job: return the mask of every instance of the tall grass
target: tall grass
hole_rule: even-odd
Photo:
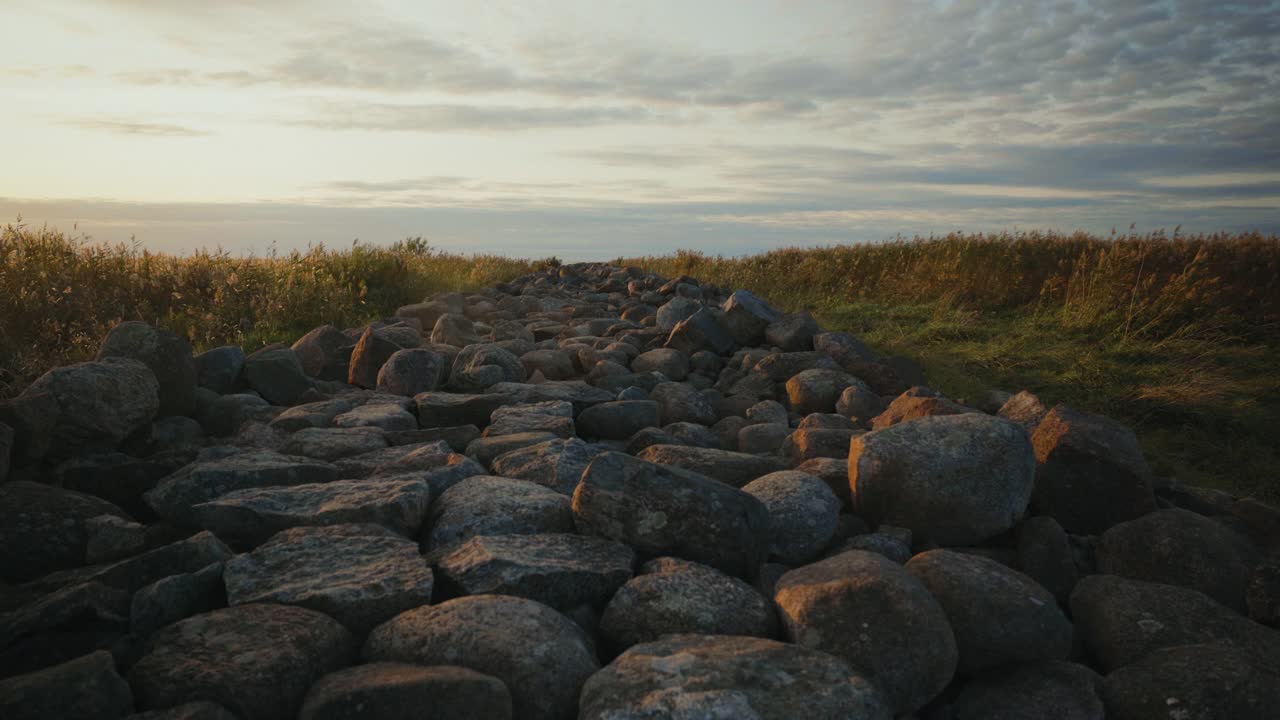
[[[320,247],[263,257],[237,257],[225,252],[201,250],[187,257],[154,253],[136,245],[102,244],[47,228],[6,225],[0,233],[0,398],[16,394],[38,375],[53,366],[86,359],[94,353],[103,335],[120,320],[143,320],[188,336],[198,349],[234,342],[251,349],[264,343],[294,338],[319,324],[353,325],[384,315],[437,291],[463,291],[483,288],[530,271],[530,262],[489,255],[467,256],[436,251],[420,239],[407,240],[387,248],[356,244],[338,251]]]

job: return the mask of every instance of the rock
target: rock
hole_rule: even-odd
[[[376,377],[376,389],[380,392],[412,397],[424,392],[436,391],[446,370],[445,358],[438,353],[426,348],[409,348],[397,350],[390,355],[379,370]]]
[[[956,720],[1042,720],[1052,708],[1053,717],[1063,720],[1103,720],[1106,716],[1100,694],[1102,678],[1086,666],[1063,661],[1047,661],[1016,666],[989,673],[966,684],[956,699],[953,712]]]
[[[1255,567],[1246,590],[1246,602],[1249,617],[1259,623],[1275,628],[1280,628],[1280,562],[1273,560],[1259,564]]]
[[[549,380],[568,380],[573,378],[576,374],[572,360],[567,352],[559,350],[551,350],[535,350],[522,354],[519,359],[525,370],[526,375],[531,375],[535,372],[541,372],[543,376]]]
[[[1072,616],[1084,645],[1097,660],[1099,669],[1107,671],[1130,664],[1158,649],[1203,643],[1227,644],[1243,650],[1261,666],[1280,669],[1280,633],[1251,621],[1212,600],[1207,596],[1191,589],[1127,579],[1110,575],[1091,575],[1080,580],[1069,599]]]
[[[391,476],[358,480],[342,480],[325,483],[277,487],[253,488],[231,492],[192,508],[197,524],[228,542],[247,547],[257,546],[278,532],[297,527],[327,526],[353,523],[376,524],[409,538],[418,538],[430,500],[430,487],[423,480]]]
[[[298,404],[313,387],[313,383],[303,369],[296,353],[288,348],[265,348],[249,355],[245,360],[244,375],[249,386],[272,405],[287,406]]]
[[[763,400],[753,405],[746,410],[746,417],[755,423],[784,425],[789,428],[789,420],[786,408],[780,403],[774,400]]]
[[[835,404],[836,413],[856,420],[861,426],[868,426],[872,419],[884,411],[885,406],[879,395],[874,392],[863,382],[855,377],[855,382],[842,390]]]
[[[266,400],[255,394],[249,393],[222,395],[198,412],[198,420],[207,435],[221,437],[233,435],[247,420],[256,419],[274,411]]]
[[[196,701],[160,710],[151,711],[128,716],[128,720],[237,720],[236,716],[231,713],[222,706],[208,701]]]
[[[161,628],[188,617],[207,612],[226,606],[226,593],[223,581],[224,562],[217,561],[193,572],[173,574],[161,578],[139,589],[133,596],[129,612],[131,633],[141,638],[146,638]]]
[[[736,343],[741,346],[748,347],[759,346],[764,342],[766,328],[779,319],[779,313],[757,296],[745,290],[737,290],[728,297],[722,306],[725,314],[725,325]]]
[[[423,328],[434,328],[440,317],[450,311],[449,304],[439,301],[427,301],[397,308],[395,315],[402,318],[412,318],[418,320]]]
[[[761,638],[706,635],[673,635],[634,646],[588,680],[582,691],[579,719],[602,720],[617,718],[757,718],[761,720],[786,720],[802,708],[806,717],[818,719],[889,720],[893,715],[876,688],[841,660],[822,652]]]
[[[718,311],[704,307],[680,322],[672,329],[664,347],[681,351],[687,355],[706,350],[721,354],[728,354],[733,348],[734,342],[733,338],[726,329],[723,323],[722,313],[717,315]]]
[[[646,448],[638,455],[640,459],[687,470],[735,487],[741,487],[754,480],[767,474],[787,469],[787,465],[778,458],[706,448],[690,447],[678,445],[654,445]]]
[[[660,417],[658,403],[649,400],[605,402],[585,409],[577,420],[577,432],[584,437],[617,440],[626,440],[642,429],[659,425]]]
[[[502,406],[519,402],[516,398],[497,393],[481,394],[461,394],[437,392],[420,393],[414,397],[420,426],[424,428],[434,428],[463,425],[473,425],[481,428],[487,426],[493,411]]]
[[[583,604],[600,607],[631,577],[635,554],[627,545],[600,538],[570,534],[479,535],[457,546],[439,560],[436,566],[442,581],[468,595],[489,594],[513,595],[537,601],[565,612]]]
[[[678,324],[702,308],[701,303],[691,299],[682,297],[675,297],[657,309],[656,314],[656,325],[658,329],[668,333],[672,331]]]
[[[459,544],[474,536],[488,535],[562,533],[574,531],[574,521],[569,499],[562,494],[529,481],[489,476],[474,476],[460,481],[435,498],[429,510],[429,533],[424,535],[424,545],[434,550],[442,550]]]
[[[1071,651],[1073,627],[1050,593],[1030,578],[988,558],[945,550],[932,550],[913,556],[904,568],[923,584],[942,606],[953,632],[958,650],[958,673],[971,675],[1007,664],[1021,665],[1041,660],[1065,660]]]
[[[90,565],[109,562],[140,553],[146,549],[147,536],[145,526],[127,520],[117,514],[105,514],[90,518],[84,522],[84,529],[87,536],[85,563]]]
[[[372,631],[362,651],[366,662],[403,662],[418,665],[457,665],[496,677],[504,683],[512,696],[514,717],[547,720],[576,717],[578,695],[584,681],[599,669],[585,638],[574,622],[544,605],[527,599],[498,595],[478,595],[459,598],[407,611]]]
[[[327,381],[348,381],[350,362],[355,343],[344,333],[332,325],[323,325],[312,330],[293,343],[291,348],[297,356],[305,374],[310,377]]]
[[[549,432],[561,438],[568,438],[574,435],[575,426],[573,420],[574,408],[569,401],[549,401],[540,403],[509,405],[498,408],[491,414],[491,422],[482,435],[488,437],[544,431]]]
[[[1035,467],[1031,446],[1024,431],[1014,423],[982,414],[923,418],[853,438],[849,453],[849,478],[854,510],[873,524],[887,523],[911,529],[921,539],[945,546],[978,544],[1013,527],[1024,513],[1033,488]]]
[[[87,549],[91,538],[90,521],[102,515],[109,515],[127,521],[127,514],[115,505],[96,497],[35,482],[16,480],[0,485],[0,578],[10,582],[25,581],[54,570],[79,566],[85,563]]]
[[[904,394],[896,398],[878,415],[870,419],[870,424],[873,430],[881,430],[905,422],[930,417],[973,413],[982,414],[978,410],[964,406],[942,397]]]
[[[288,605],[250,604],[223,609],[188,618],[157,632],[148,643],[148,652],[133,667],[128,676],[137,702],[143,709],[173,706],[196,697],[214,701],[246,720],[268,720],[295,716],[310,685],[322,676],[350,663],[353,638],[338,622],[318,612]]]
[[[1098,534],[1115,524],[1136,518],[1156,509],[1150,470],[1132,431],[1114,420],[1058,405],[1041,420],[1032,438],[1037,464],[1033,504],[1039,513],[1053,516],[1067,532],[1078,534]]]
[[[530,481],[570,497],[584,470],[596,453],[587,444],[576,438],[566,440],[558,439],[509,451],[495,458],[491,464],[492,472],[499,476]]]
[[[308,692],[299,715],[299,720],[339,720],[362,717],[390,720],[459,720],[463,718],[482,718],[496,720],[509,720],[513,717],[511,696],[503,682],[494,677],[460,667],[444,665],[428,667],[398,663],[371,663],[334,672],[320,679]]]
[[[876,553],[900,565],[905,565],[910,559],[912,555],[910,544],[896,535],[878,532],[857,535],[846,540],[837,548],[828,554],[836,555],[853,550],[858,550]]]
[[[433,573],[419,553],[416,543],[375,525],[339,525],[323,527],[302,527],[282,531],[251,552],[229,559],[223,572],[230,606],[254,603],[276,603],[303,607],[322,612],[337,620],[358,637],[401,612],[430,602],[433,583]]]
[[[1032,434],[1040,422],[1049,411],[1034,394],[1024,390],[1014,395],[1001,405],[996,414],[1003,418],[1008,419],[1021,425],[1027,430],[1028,434]]]
[[[17,397],[0,403],[0,419],[14,430],[14,458],[39,459],[50,453],[58,459],[95,450],[112,450],[128,436],[151,422],[159,407],[159,385],[152,371],[139,360],[112,357],[99,361],[79,363],[52,369],[38,378]]]
[[[787,425],[767,423],[765,424],[746,425],[739,429],[734,447],[741,452],[753,454],[772,454],[784,447],[792,434],[792,429]]]
[[[285,432],[291,433],[310,428],[329,428],[337,416],[352,410],[355,406],[352,400],[344,398],[336,398],[297,405],[286,409],[270,421],[269,425],[273,428]]]
[[[596,404],[613,400],[613,392],[592,386],[582,381],[549,381],[538,384],[526,384],[511,382],[502,382],[490,387],[489,391],[507,399],[510,403],[522,403],[526,404],[561,400],[573,403],[575,415],[580,413],[586,408]]]
[[[488,437],[481,437],[468,445],[466,454],[476,459],[481,465],[490,466],[497,457],[512,451],[541,444],[551,440],[560,439],[555,433],[539,431],[537,432],[524,432]]]
[[[1108,718],[1119,720],[1154,720],[1166,718],[1182,718],[1234,720],[1263,720],[1274,717],[1276,707],[1280,705],[1280,675],[1257,667],[1238,649],[1214,645],[1189,645],[1158,650],[1108,675],[1102,687]]]
[[[8,480],[11,463],[15,433],[12,427],[0,421],[0,485]]]
[[[202,532],[188,538],[157,547],[144,553],[105,565],[92,566],[66,571],[51,573],[27,584],[26,588],[37,593],[46,593],[80,583],[97,582],[107,586],[124,589],[131,593],[163,577],[198,570],[212,563],[223,561],[232,555],[231,550],[210,533]]]
[[[107,718],[121,718],[132,712],[133,701],[128,684],[117,674],[111,653],[100,650],[59,665],[28,674],[0,679],[0,715],[7,720],[43,720],[55,718],[59,720],[97,720]]]
[[[900,566],[874,553],[850,551],[786,573],[777,583],[775,599],[786,637],[797,645],[830,653],[843,659],[881,688],[888,706],[896,713],[910,712],[921,707],[943,690],[951,680],[957,664],[957,645],[942,606],[919,581]]]
[[[384,334],[369,326],[364,329],[351,354],[346,381],[351,385],[372,389],[377,387],[381,369],[394,354],[400,351],[402,347]]]
[[[796,430],[806,430],[810,429],[855,431],[859,429],[848,417],[833,413],[811,413],[803,418],[796,426]]]
[[[1246,541],[1218,522],[1186,510],[1171,509],[1156,511],[1139,518],[1114,525],[1101,536],[1096,549],[1098,572],[1194,589],[1241,613],[1246,612],[1245,591],[1254,565],[1257,561],[1256,553]]]
[[[152,371],[159,385],[159,415],[192,415],[195,409],[195,390],[197,383],[197,370],[189,341],[166,329],[155,328],[142,321],[127,321],[115,326],[106,336],[99,348],[95,360],[101,360],[111,357],[129,358],[140,361]]]
[[[324,461],[331,461],[359,455],[389,447],[384,432],[378,427],[363,426],[343,428],[309,428],[297,431],[288,437],[281,448],[281,452],[287,455],[306,457]]]
[[[841,398],[844,391],[857,382],[856,378],[840,370],[813,368],[799,373],[787,380],[786,389],[791,408],[802,415],[813,413],[829,413],[835,410],[837,401]]]
[[[718,419],[713,406],[704,396],[687,383],[664,383],[657,384],[650,393],[650,399],[658,403],[660,424],[665,425],[677,422],[693,422],[706,425],[713,424]]]
[[[241,383],[246,355],[241,347],[228,345],[214,348],[195,356],[196,375],[198,387],[206,388],[220,394],[231,394]]]
[[[667,425],[662,430],[676,440],[676,444],[694,447],[720,449],[720,440],[716,433],[710,428],[696,423],[680,422]]]
[[[0,678],[40,671],[101,649],[112,649],[129,629],[129,599],[127,591],[93,582],[72,585],[28,600],[17,599],[15,609],[0,614]]]
[[[743,486],[742,490],[760,500],[769,512],[771,538],[770,552],[772,557],[783,563],[802,564],[817,557],[830,541],[835,531],[841,502],[821,479],[798,471],[780,471],[764,475]]]
[[[337,478],[337,469],[332,465],[303,457],[290,456],[267,450],[254,450],[192,463],[165,479],[145,495],[146,502],[160,515],[180,525],[195,527],[197,522],[192,507],[232,491],[249,488],[297,485],[328,482]]]
[[[1024,573],[1054,595],[1061,606],[1066,607],[1070,594],[1079,578],[1069,538],[1057,521],[1047,516],[1036,516],[1025,520],[1019,527],[1017,535],[1018,565]]]
[[[769,544],[767,509],[751,495],[698,474],[640,460],[616,452],[598,454],[585,471],[573,497],[573,515],[579,533],[597,535],[628,543],[643,556],[673,555],[704,563],[734,576],[752,575],[767,556]]]
[[[650,642],[668,634],[689,633],[767,637],[773,636],[775,621],[771,603],[748,583],[702,564],[673,558],[659,558],[645,564],[641,574],[627,581],[610,599],[600,619],[599,632],[612,649],[619,651],[640,643]]]
[[[851,445],[853,440],[865,434],[862,430],[819,428],[797,428],[782,445],[781,451],[795,466],[816,458],[848,459]]]
[[[439,316],[430,335],[430,342],[463,348],[481,342],[471,321],[464,316],[453,313],[446,313]]]
[[[505,382],[524,383],[527,377],[524,367],[518,357],[499,346],[490,344],[476,344],[465,347],[454,361],[449,375],[448,386],[451,391],[463,393],[480,392],[498,383]]]
[[[1259,547],[1269,551],[1273,554],[1280,549],[1280,508],[1260,501],[1254,498],[1243,498],[1234,502],[1231,507],[1231,515],[1239,521],[1250,538]]]
[[[439,441],[444,441],[455,452],[462,452],[471,441],[481,436],[480,430],[475,425],[462,425],[450,427],[425,428],[403,431],[391,431],[386,434],[387,439],[391,446],[417,445]]]
[[[417,419],[411,413],[397,405],[374,403],[357,407],[334,418],[334,425],[339,428],[366,427],[376,427],[388,432],[417,430]]]
[[[434,470],[448,464],[453,453],[449,445],[441,440],[410,445],[389,446],[345,458],[338,459],[335,463],[339,470],[339,477],[343,479],[360,479],[375,476],[400,475]]]
[[[821,332],[817,323],[808,312],[798,312],[784,315],[769,324],[765,330],[765,339],[768,344],[779,347],[785,352],[809,351],[813,349],[813,337]]]
[[[667,348],[659,348],[639,354],[631,363],[631,368],[634,373],[659,372],[669,379],[678,382],[684,380],[689,372],[689,356],[685,353],[678,350]]]

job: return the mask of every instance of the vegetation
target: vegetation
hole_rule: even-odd
[[[237,257],[224,252],[202,250],[186,257],[154,253],[136,246],[97,244],[84,237],[71,237],[51,229],[8,225],[0,233],[0,398],[14,395],[50,367],[89,359],[108,330],[122,320],[144,320],[190,337],[197,351],[224,344],[236,344],[251,350],[273,341],[292,340],[320,324],[352,326],[384,315],[436,292],[479,289],[530,272],[531,262],[489,255],[464,256],[436,251],[420,238],[406,240],[387,248],[353,243],[349,249],[332,250],[320,247],[263,257]]]
[[[886,353],[907,355],[921,361],[931,384],[955,398],[981,398],[989,389],[1032,390],[1048,403],[1063,402],[1119,418],[1133,425],[1157,471],[1194,484],[1217,486],[1280,500],[1280,457],[1275,439],[1280,413],[1280,238],[1253,234],[1200,236],[1020,234],[992,236],[952,235],[879,244],[781,250],[737,259],[690,253],[622,260],[673,277],[684,273],[723,287],[750,289],[785,309],[811,309],[828,328],[852,331]],[[357,325],[441,290],[472,290],[560,264],[556,258],[534,261],[443,253],[414,238],[387,248],[362,245],[247,258],[205,251],[182,257],[152,253],[135,246],[103,245],[50,230],[11,225],[0,231],[0,398],[14,395],[48,367],[89,358],[108,329],[123,319],[142,319],[186,334],[198,350],[229,343],[251,348],[297,337],[318,324]]]
[[[931,385],[956,398],[982,398],[990,389],[1031,390],[1049,404],[1060,402],[1119,418],[1135,428],[1156,471],[1192,484],[1210,485],[1280,500],[1280,462],[1275,435],[1280,419],[1280,238],[1253,234],[1204,236],[1047,234],[1025,233],[999,236],[959,235],[807,250],[787,249],[739,259],[687,253],[625,260],[670,276],[687,274],[724,287],[747,288],[785,308],[811,310],[827,328],[851,331],[882,351],[920,360]]]

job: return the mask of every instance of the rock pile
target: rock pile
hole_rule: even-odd
[[[133,321],[112,330],[94,361],[53,369],[0,411],[0,718],[521,718],[538,719],[759,718],[974,720],[994,718],[1273,718],[1280,696],[1280,508],[1154,478],[1131,431],[1114,421],[1017,393],[965,403],[930,390],[911,361],[880,355],[847,333],[825,332],[807,313],[784,314],[754,295],[595,263],[549,269],[473,295],[443,293],[362,328],[318,327],[290,345],[193,353],[183,337]]]

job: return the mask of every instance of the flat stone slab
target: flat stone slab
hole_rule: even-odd
[[[304,457],[292,456],[269,450],[250,450],[223,457],[198,461],[186,466],[162,481],[144,496],[146,501],[157,513],[175,523],[190,527],[197,526],[192,507],[236,490],[272,486],[286,486],[328,482],[337,478],[338,469],[328,463]]]

